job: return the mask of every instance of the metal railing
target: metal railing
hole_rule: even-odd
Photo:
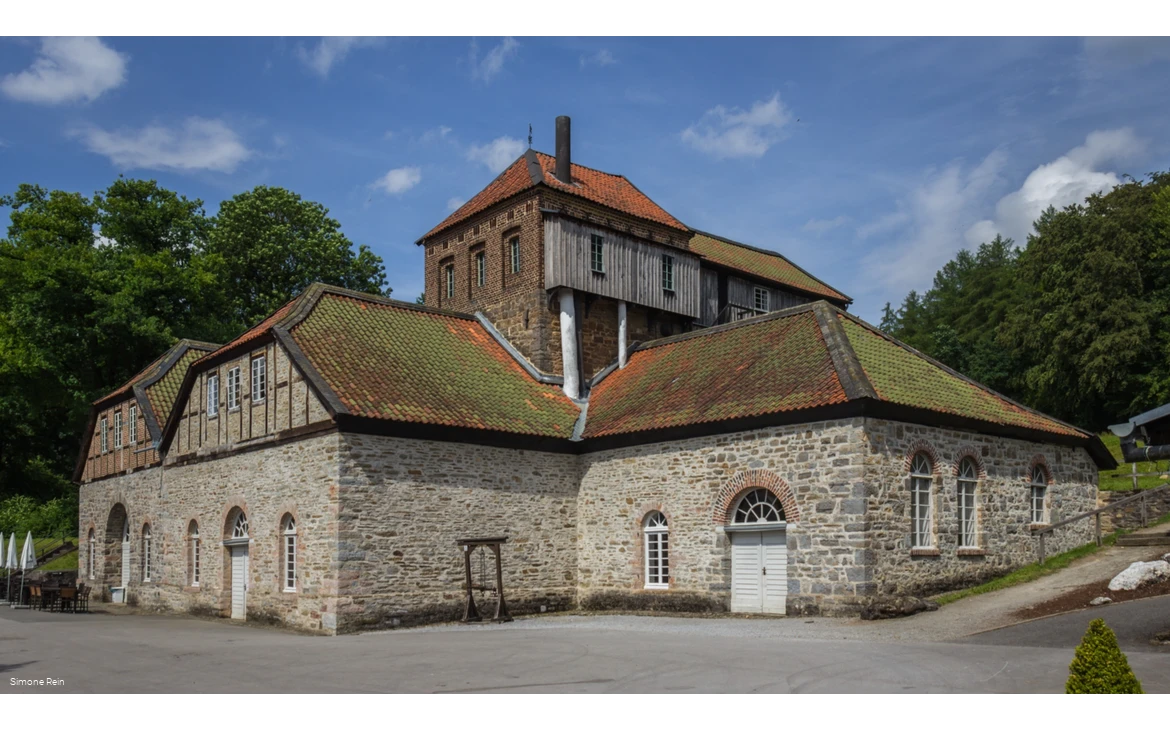
[[[1140,493],[1099,508],[1086,512],[1047,526],[1037,529],[1039,563],[1043,564],[1046,558],[1045,534],[1051,533],[1057,529],[1088,518],[1094,518],[1095,526],[1095,540],[1097,545],[1101,546],[1103,541],[1101,523],[1101,514],[1135,502],[1140,502],[1141,512],[1141,525],[1146,528],[1149,524],[1148,503],[1149,496],[1166,491],[1170,491],[1170,483],[1166,483],[1157,487],[1144,490]]]

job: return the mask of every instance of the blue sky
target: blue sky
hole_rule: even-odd
[[[536,149],[551,152],[555,115],[572,115],[574,161],[626,176],[671,213],[692,226],[780,252],[855,298],[854,313],[875,321],[886,300],[900,301],[910,288],[928,288],[935,271],[957,251],[1001,232],[1022,241],[1035,214],[1049,204],[1063,205],[1115,184],[1120,176],[1170,168],[1170,41],[1135,39],[636,39],[632,38],[274,39],[0,39],[0,192],[26,182],[91,194],[121,174],[155,179],[216,211],[220,201],[257,184],[282,185],[327,206],[351,239],[382,255],[396,296],[410,301],[423,287],[418,237],[481,188],[523,149],[530,122]]]

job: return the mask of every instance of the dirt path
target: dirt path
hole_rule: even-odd
[[[1107,581],[1135,561],[1152,560],[1170,551],[1170,547],[1128,547],[1112,546],[1074,563],[1057,573],[1023,584],[967,598],[942,607],[937,611],[900,619],[886,620],[888,624],[896,626],[903,638],[936,641],[953,639],[996,628],[1019,621],[1017,613],[1086,585]],[[1139,532],[1166,531],[1165,525]]]

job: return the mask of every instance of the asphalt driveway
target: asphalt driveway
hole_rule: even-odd
[[[177,616],[55,615],[0,607],[0,689],[5,693],[118,692],[594,692],[1061,692],[1075,643],[1089,619],[1053,618],[959,642],[901,641],[882,624],[844,620],[545,616],[498,626],[449,626],[336,637],[315,637]],[[1170,662],[1164,652],[1130,643],[1128,658],[1148,692],[1170,692]],[[10,679],[59,678],[63,685],[37,687],[12,686]]]

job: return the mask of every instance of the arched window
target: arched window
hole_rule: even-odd
[[[1034,465],[1032,472],[1030,488],[1031,520],[1032,524],[1046,524],[1048,520],[1047,502],[1048,474],[1045,468],[1041,465]]]
[[[295,592],[297,587],[296,578],[297,537],[295,519],[290,515],[286,515],[282,522],[283,550],[284,554],[283,559],[283,591],[288,592]]]
[[[89,532],[87,541],[88,545],[87,570],[87,574],[90,580],[95,580],[96,552],[97,546],[95,532],[92,527]]]
[[[193,587],[198,587],[200,579],[200,557],[201,541],[197,522],[193,520],[189,525],[188,536],[188,567],[189,585]]]
[[[231,538],[246,538],[250,534],[248,533],[249,527],[246,515],[241,511],[237,516],[233,525],[232,534]]]
[[[643,521],[645,577],[645,589],[664,589],[669,587],[669,552],[668,529],[666,517],[660,511],[653,511],[647,515]]]
[[[931,487],[933,479],[933,463],[925,453],[919,453],[914,456],[911,465],[911,514],[912,522],[911,547],[916,548],[928,548],[933,546],[933,515],[931,493]]]
[[[739,501],[734,511],[732,523],[737,524],[771,523],[782,522],[786,519],[782,505],[776,496],[768,490],[761,488],[756,488],[745,494]]]
[[[152,533],[150,524],[148,523],[143,526],[142,533],[142,579],[144,583],[152,581]]]
[[[974,459],[967,457],[960,462],[957,486],[957,493],[959,524],[959,548],[974,548],[978,547],[975,499],[976,489],[978,478],[978,469]]]

